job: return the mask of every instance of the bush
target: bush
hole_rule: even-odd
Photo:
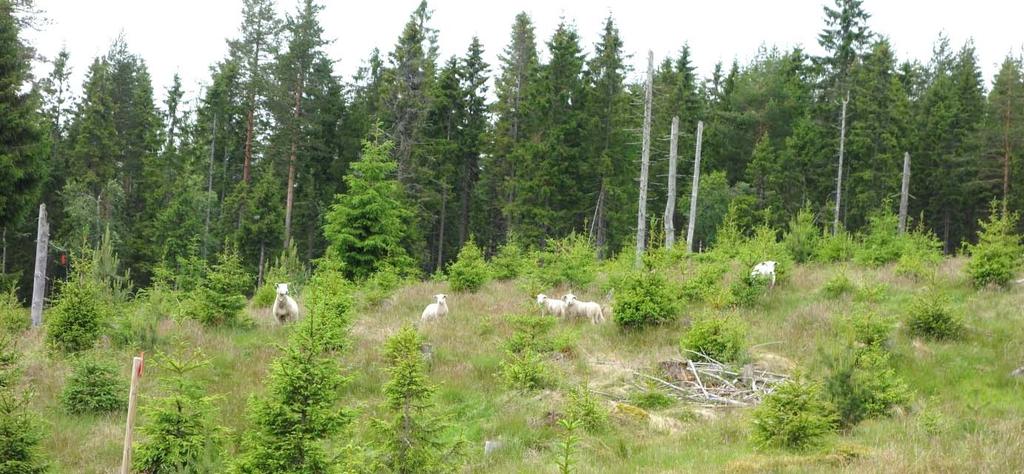
[[[354,289],[341,272],[327,268],[322,268],[317,271],[309,282],[304,293],[307,318],[317,318],[321,333],[328,350],[339,351],[345,347],[354,305],[353,297]]]
[[[895,407],[907,404],[911,398],[911,393],[907,385],[889,364],[889,354],[876,347],[849,350],[831,362],[832,367],[826,382],[827,392],[838,411],[841,423],[845,426],[852,426],[865,419],[888,416]]]
[[[388,266],[373,274],[361,285],[362,293],[362,303],[368,306],[373,306],[379,304],[390,297],[396,289],[401,286],[407,275],[398,269]]]
[[[579,422],[581,427],[586,431],[590,433],[599,433],[605,431],[608,426],[608,411],[587,387],[582,385],[569,390],[568,397],[568,401],[565,413],[566,418],[575,421]]]
[[[636,393],[630,396],[630,404],[648,410],[655,410],[670,407],[676,403],[676,399],[659,391],[653,390]]]
[[[18,365],[20,355],[15,346],[14,340],[5,334],[0,333],[0,390],[11,389],[21,374]]]
[[[490,279],[489,269],[481,251],[472,238],[461,248],[456,261],[449,266],[448,279],[451,289],[457,292],[467,291],[475,293]]]
[[[820,231],[814,223],[814,214],[809,205],[805,205],[793,218],[789,223],[788,227],[789,229],[783,238],[783,244],[796,263],[805,263],[811,261],[819,245],[819,241],[821,240]]]
[[[681,290],[681,294],[684,301],[691,303],[697,303],[706,301],[708,297],[719,291],[719,284],[722,278],[728,270],[728,266],[720,262],[708,262],[699,266],[694,276],[684,282]]]
[[[823,235],[818,244],[815,254],[814,259],[819,262],[826,263],[844,262],[852,260],[859,246],[851,234],[844,229],[840,229],[839,232],[834,235],[827,230],[823,231]]]
[[[28,309],[23,308],[18,300],[15,287],[11,287],[6,293],[0,293],[0,334],[18,334],[30,328],[31,322]]]
[[[869,213],[867,228],[863,236],[861,245],[857,248],[854,258],[857,263],[872,266],[878,266],[897,261],[902,253],[902,243],[898,231],[898,217],[889,208],[888,203],[884,203],[881,208]]]
[[[627,278],[622,282],[622,286],[615,291],[616,298],[613,304],[613,313],[615,322],[621,327],[627,329],[636,329],[660,324],[674,320],[677,316],[677,303],[664,278],[653,272],[638,272]]]
[[[1005,286],[1012,280],[1021,265],[1023,251],[1021,241],[1021,236],[1016,233],[1016,225],[1020,220],[1019,214],[1015,212],[1001,212],[997,204],[993,202],[990,208],[990,215],[987,221],[979,221],[980,228],[978,244],[968,247],[971,257],[967,265],[966,271],[976,287],[983,287],[991,284]]]
[[[711,317],[697,320],[681,339],[680,346],[687,357],[692,357],[694,352],[723,363],[740,361],[744,355],[745,349],[746,327],[738,318],[730,317]]]
[[[515,315],[508,318],[509,322],[513,328],[513,332],[506,344],[506,349],[512,353],[519,354],[528,351],[539,353],[551,352],[554,348],[554,342],[550,336],[551,329],[555,326],[556,320],[550,317],[526,315]]]
[[[798,380],[789,380],[779,385],[753,412],[754,425],[753,438],[756,443],[763,448],[780,448],[798,450],[803,450],[821,445],[825,437],[837,428],[835,410],[824,397],[821,385]]]
[[[491,267],[494,278],[501,280],[509,280],[514,279],[526,272],[530,265],[529,256],[522,247],[515,236],[510,236],[509,240],[501,246],[499,248],[496,255],[491,259]]]
[[[525,350],[518,353],[508,351],[505,359],[500,364],[502,378],[507,386],[511,388],[524,391],[545,388],[551,386],[553,382],[549,367],[541,355],[532,350]]]
[[[855,343],[871,348],[884,348],[888,342],[892,334],[894,327],[893,320],[879,315],[873,312],[864,311],[854,314],[850,319],[851,334]]]
[[[128,390],[128,385],[122,378],[113,364],[87,356],[78,358],[73,364],[72,372],[66,383],[61,395],[62,406],[70,413],[77,414],[89,413],[94,414],[111,412],[127,408],[126,397]]]
[[[741,307],[752,307],[759,297],[763,295],[770,282],[769,279],[762,277],[754,277],[744,272],[745,273],[730,286],[730,304]]]
[[[28,400],[15,395],[12,391],[0,388],[0,473],[7,474],[38,474],[49,472],[49,467],[40,448],[40,442],[45,438],[39,421],[41,416],[30,412],[27,408]]]
[[[246,304],[245,294],[252,282],[251,277],[242,267],[238,255],[232,249],[218,255],[218,263],[213,266],[200,285],[192,292],[189,310],[190,315],[207,326],[234,325],[240,322],[239,318]]]
[[[822,292],[830,299],[836,299],[844,295],[852,292],[856,290],[856,287],[846,274],[845,272],[838,272],[831,277],[824,285],[822,288]]]
[[[961,318],[953,314],[944,298],[938,295],[931,294],[917,297],[910,306],[907,324],[910,334],[936,340],[953,340],[961,337],[965,329]]]
[[[549,241],[549,250],[539,253],[539,266],[535,268],[531,277],[542,287],[547,288],[564,285],[576,288],[584,287],[594,281],[597,267],[596,252],[586,236],[574,233],[562,239]]]
[[[50,347],[65,353],[72,353],[92,348],[99,337],[102,329],[109,319],[109,307],[113,303],[104,297],[102,286],[94,279],[89,276],[91,270],[87,259],[83,258],[78,260],[70,279],[60,285],[60,291],[56,302],[48,312],[46,337]]]

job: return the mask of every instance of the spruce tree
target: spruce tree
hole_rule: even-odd
[[[1024,194],[1014,178],[1021,175],[1024,165],[1021,161],[1024,156],[1024,63],[1021,58],[1008,56],[1003,62],[994,80],[992,89],[988,96],[983,131],[983,152],[987,160],[982,179],[987,181],[988,186],[994,196],[1002,200],[1004,205],[1018,211],[1024,207]]]

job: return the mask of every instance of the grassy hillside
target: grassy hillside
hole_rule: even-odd
[[[506,388],[500,376],[505,344],[514,330],[508,316],[538,313],[524,281],[490,282],[477,293],[452,293],[448,299],[450,315],[420,329],[434,350],[429,375],[439,389],[435,401],[467,439],[467,472],[553,472],[564,430],[555,422],[566,410],[568,389],[587,383],[610,414],[610,428],[595,434],[582,434],[577,455],[579,472],[1024,472],[1024,382],[1008,375],[1024,362],[1024,294],[1018,289],[977,291],[966,281],[963,259],[948,259],[925,281],[895,275],[892,267],[801,265],[791,267],[784,279],[749,308],[717,309],[706,304],[683,304],[679,320],[650,329],[626,333],[610,321],[600,326],[560,320],[551,331],[560,349],[545,356],[553,372],[551,388],[524,392]],[[747,323],[748,362],[819,378],[826,372],[827,355],[847,343],[848,315],[865,308],[897,322],[890,348],[893,366],[913,391],[912,401],[886,417],[867,420],[830,438],[822,448],[799,453],[758,449],[751,440],[752,420],[749,408],[713,408],[680,401],[666,407],[642,411],[628,406],[638,393],[661,389],[633,374],[637,371],[659,376],[658,362],[682,358],[678,340],[695,318],[717,313],[733,313]],[[245,407],[249,395],[260,391],[269,364],[292,328],[278,326],[266,308],[249,308],[254,328],[205,328],[194,321],[165,319],[158,325],[159,351],[183,346],[200,347],[212,360],[212,368],[201,375],[207,390],[218,396],[219,422],[231,430],[229,449],[234,450],[246,428]],[[58,398],[70,369],[67,360],[47,352],[41,333],[29,331],[18,340],[24,386],[33,392],[31,407],[45,423],[44,451],[59,473],[113,472],[120,462],[123,414],[96,417],[66,414]],[[358,409],[358,419],[349,434],[357,443],[368,438],[368,420],[379,411],[384,380],[381,344],[404,324],[414,323],[432,294],[448,292],[447,282],[424,282],[402,287],[380,304],[359,309],[352,330],[352,343],[343,360],[352,379],[345,389],[343,404]],[[909,303],[920,294],[943,294],[968,327],[965,337],[952,343],[911,338],[904,323]],[[837,298],[828,297],[821,288],[840,271],[849,277],[854,288]],[[97,351],[119,361],[127,378],[132,351],[114,349],[108,340]],[[674,281],[687,280],[694,268],[685,261],[662,272]],[[609,302],[600,284],[574,291],[582,298]],[[148,366],[140,393],[151,393],[162,370]],[[485,458],[483,448],[485,440],[500,440],[502,447]]]

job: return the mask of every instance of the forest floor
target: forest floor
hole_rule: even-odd
[[[834,265],[799,265],[753,307],[730,310],[748,323],[749,359],[783,372],[822,373],[824,354],[843,343],[842,325],[855,306],[866,306],[899,322],[891,344],[893,366],[914,392],[910,405],[889,417],[865,421],[833,437],[821,449],[800,453],[758,449],[751,440],[752,421],[750,408],[711,408],[683,401],[647,412],[622,408],[634,393],[660,388],[635,377],[635,371],[659,376],[659,362],[683,359],[678,342],[694,316],[719,311],[701,305],[684,307],[677,321],[644,331],[625,332],[610,321],[602,325],[559,321],[553,332],[575,342],[573,350],[548,356],[557,382],[550,389],[522,392],[505,388],[500,375],[505,343],[513,331],[507,316],[539,313],[530,294],[515,282],[491,282],[476,294],[450,294],[448,317],[420,328],[434,350],[429,375],[438,389],[434,400],[467,441],[467,472],[553,472],[564,430],[554,421],[565,409],[567,389],[587,383],[611,412],[611,427],[602,433],[582,435],[577,455],[579,472],[1024,472],[1024,381],[1009,374],[1024,363],[1024,289],[974,290],[964,275],[962,259],[947,259],[928,283],[894,275],[890,266],[876,269],[850,265],[843,270],[858,288],[850,294],[831,300],[820,289],[840,268]],[[267,309],[248,309],[257,324],[252,328],[207,329],[191,321],[162,321],[158,351],[181,344],[202,348],[213,364],[202,377],[208,392],[216,396],[220,423],[231,430],[229,446],[234,450],[247,426],[245,408],[250,395],[261,391],[269,364],[287,338],[289,327],[279,327]],[[40,333],[31,331],[18,341],[24,369],[23,383],[33,392],[30,407],[41,415],[45,431],[43,449],[58,473],[114,473],[121,460],[124,413],[101,416],[69,415],[61,408],[59,394],[70,368],[66,360],[48,353]],[[359,312],[352,327],[352,344],[344,358],[350,380],[341,401],[358,412],[350,436],[359,441],[382,401],[381,384],[387,379],[382,362],[382,342],[405,324],[415,324],[431,295],[448,291],[446,282],[423,282],[404,287],[379,305]],[[908,302],[927,288],[947,294],[954,310],[963,316],[968,328],[967,337],[955,342],[933,342],[911,338],[902,323]],[[98,349],[123,362],[125,378],[130,372],[131,351],[112,348],[109,343]],[[159,373],[158,368],[148,366],[141,386],[143,407]],[[575,291],[581,298],[608,302],[596,287]],[[486,440],[500,441],[501,447],[486,457],[483,448]]]

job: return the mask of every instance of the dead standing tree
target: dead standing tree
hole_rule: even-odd
[[[664,220],[665,239],[664,244],[666,248],[671,249],[674,244],[675,237],[674,220],[676,196],[677,158],[678,128],[679,121],[678,116],[674,116],[671,123],[669,159],[668,192]]]
[[[910,166],[910,156],[908,152],[905,152],[904,158],[901,193],[899,208],[899,220],[898,229],[900,234],[903,234],[906,230],[908,208],[909,194]]]
[[[47,219],[46,205],[40,203],[37,232],[37,240],[32,299],[31,306],[31,321],[33,327],[39,327],[43,324],[42,314],[44,302],[45,292],[49,238],[49,225]]]
[[[650,143],[653,85],[653,51],[648,51],[648,62],[647,77],[645,87],[645,108],[643,124],[642,140],[641,171],[639,189],[639,206],[638,210],[635,265],[640,266],[643,253],[645,249],[646,231],[646,214],[648,179],[650,159]]]
[[[841,131],[839,151],[839,161],[836,190],[836,197],[833,230],[834,235],[838,233],[840,218],[842,181],[843,175],[845,139],[847,105],[849,101],[849,94],[848,91],[842,103],[841,120]]]
[[[698,120],[696,135],[695,156],[693,178],[691,190],[691,194],[688,224],[686,242],[688,252],[693,252],[693,240],[696,221],[697,203],[700,174],[701,148],[703,129],[703,122]]]

